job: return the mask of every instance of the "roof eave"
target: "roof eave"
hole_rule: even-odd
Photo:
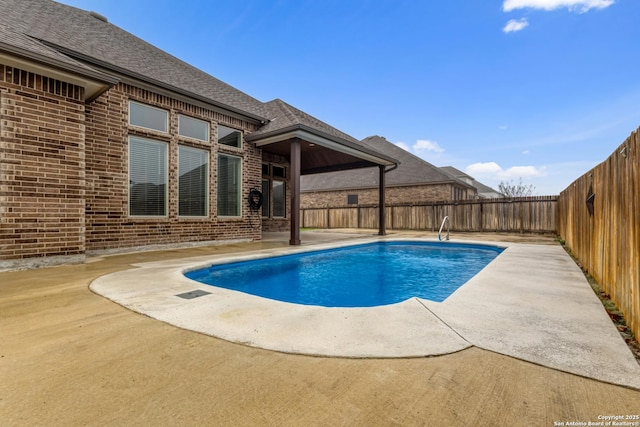
[[[4,43],[0,42],[0,62],[6,65],[74,84],[85,88],[85,100],[89,101],[96,98],[120,81],[117,77],[92,69],[75,65],[47,56],[23,49]]]
[[[348,154],[371,162],[380,165],[391,166],[399,163],[397,160],[354,143],[343,138],[336,137],[302,124],[296,124],[291,126],[260,134],[250,134],[245,137],[248,142],[253,142],[258,146],[263,146],[295,138],[298,138],[330,149]]]

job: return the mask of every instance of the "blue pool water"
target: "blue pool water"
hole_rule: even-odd
[[[441,302],[476,274],[503,251],[499,247],[450,243],[408,242],[380,242],[356,246],[218,265],[185,273],[188,278],[207,284],[276,300],[300,304],[333,307],[367,307],[391,304],[415,297]]]

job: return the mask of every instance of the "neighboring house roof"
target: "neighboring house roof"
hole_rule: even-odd
[[[379,136],[371,136],[360,141],[364,146],[398,160],[400,165],[386,174],[386,187],[395,186],[419,185],[432,184],[454,184],[471,188],[471,186],[445,173],[435,166],[401,148]],[[379,174],[376,168],[368,168],[346,171],[304,176],[301,179],[301,190],[307,192],[346,189],[371,188],[377,187]]]
[[[440,169],[449,175],[458,179],[460,179],[470,184],[474,181],[474,178],[471,176],[451,166],[443,166],[445,167],[440,167]]]
[[[496,198],[503,197],[502,194],[488,186],[476,180],[469,175],[451,166],[441,167],[441,170],[453,177],[460,179],[468,183],[477,189],[477,192],[480,197],[489,198]]]
[[[264,121],[265,112],[263,103],[106,21],[99,15],[49,0],[0,0],[0,25],[4,30],[0,37],[5,45],[19,47],[26,51],[46,56],[74,66],[80,61],[90,67],[119,74],[192,97],[258,121]]]

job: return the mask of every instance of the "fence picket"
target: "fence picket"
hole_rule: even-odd
[[[555,233],[557,229],[557,196],[540,196],[534,197],[507,199],[489,199],[449,201],[413,204],[387,204],[386,215],[386,224],[388,229],[425,230],[437,230],[444,215],[451,217],[451,230],[476,232],[481,231],[536,233]],[[378,227],[378,206],[371,205],[301,208],[305,227],[326,228],[365,228],[374,229]]]

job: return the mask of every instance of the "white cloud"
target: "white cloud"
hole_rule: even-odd
[[[515,166],[508,169],[503,172],[505,177],[512,179],[517,178],[527,178],[546,175],[545,167],[538,168],[534,166]]]
[[[500,125],[499,128],[499,130],[507,130],[508,128],[508,126],[506,125]]]
[[[546,175],[546,167],[524,166],[514,166],[504,170],[501,166],[494,162],[487,162],[485,163],[475,163],[470,165],[465,168],[465,172],[475,178],[481,178],[485,177],[497,179],[512,179],[537,177]]]
[[[440,153],[445,151],[437,142],[433,142],[428,140],[419,140],[412,146],[413,150],[417,153],[431,152]]]
[[[528,155],[530,152],[529,150],[525,150],[521,153],[524,155]]]
[[[522,18],[519,20],[513,19],[509,20],[505,26],[502,31],[506,33],[521,31],[529,25],[529,23],[526,18]]]
[[[473,176],[477,175],[481,176],[482,175],[490,175],[497,174],[503,170],[497,163],[493,162],[488,162],[486,163],[475,163],[470,165],[466,167],[465,172]]]
[[[506,12],[524,8],[541,9],[549,11],[561,8],[567,8],[572,11],[576,10],[580,13],[584,13],[591,9],[603,9],[610,6],[615,3],[615,0],[504,0],[503,5],[503,10]]]

